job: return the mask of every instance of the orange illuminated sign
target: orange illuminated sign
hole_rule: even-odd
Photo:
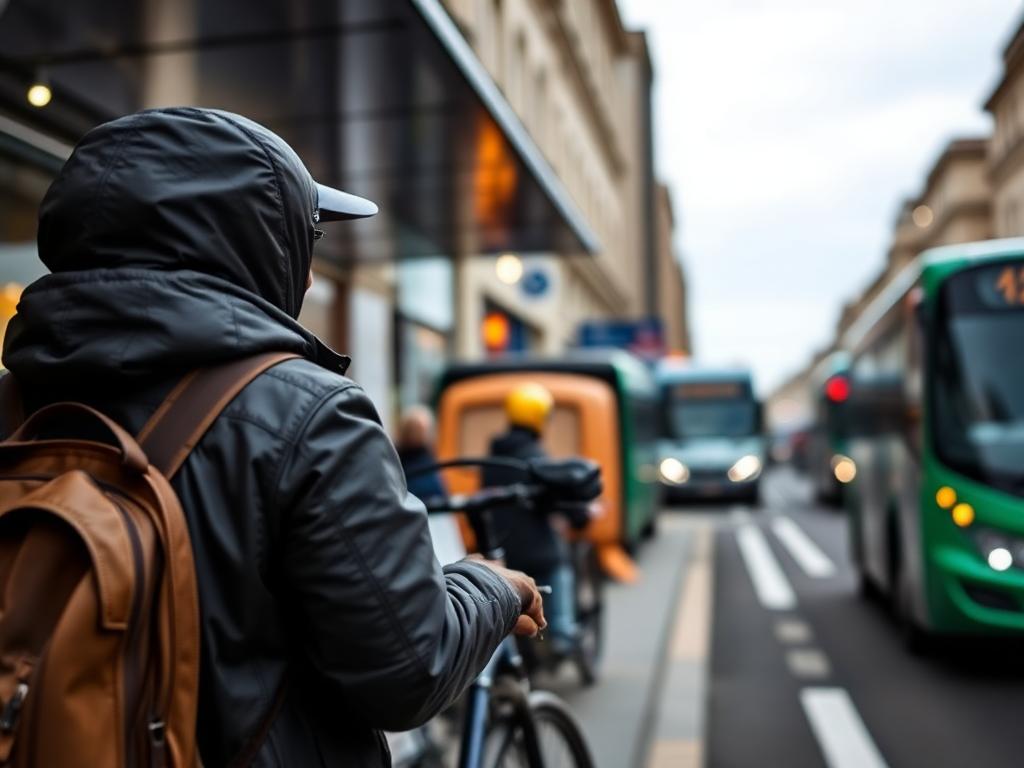
[[[1007,305],[1014,306],[1024,306],[1024,266],[1012,265],[1004,268],[998,274],[995,287]]]
[[[482,335],[485,347],[492,351],[499,351],[505,349],[509,343],[510,333],[510,325],[508,317],[500,312],[490,312],[484,317],[482,325]]]

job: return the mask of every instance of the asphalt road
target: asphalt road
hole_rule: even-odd
[[[913,656],[905,650],[885,607],[858,596],[847,556],[846,524],[841,513],[813,505],[806,487],[795,474],[782,470],[767,477],[763,510],[720,509],[712,513],[715,523],[712,638],[708,684],[705,763],[710,766],[831,766],[840,768],[974,766],[1024,766],[1024,648],[1021,644],[948,642],[925,658]]]
[[[692,505],[667,511],[659,537],[638,553],[644,579],[636,586],[614,585],[608,590],[608,643],[603,680],[595,687],[581,690],[570,674],[551,683],[571,704],[584,726],[599,768],[779,767],[880,768],[967,766],[1024,766],[1024,644],[946,643],[924,658],[906,652],[885,606],[860,598],[847,556],[846,521],[840,512],[812,504],[809,489],[799,476],[783,468],[766,475],[762,508]]]

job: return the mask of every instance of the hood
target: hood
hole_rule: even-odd
[[[96,127],[81,140],[48,191],[40,209],[38,244],[41,260],[54,274],[95,269],[126,268],[165,271],[188,270],[218,277],[262,298],[294,319],[299,315],[311,261],[317,210],[317,190],[311,175],[288,144],[266,128],[233,113],[193,108],[147,110]]]
[[[82,387],[121,391],[167,377],[176,377],[192,369],[262,352],[291,351],[338,373],[344,373],[349,360],[332,351],[278,307],[221,278],[187,270],[171,272],[123,269],[50,274],[30,285],[22,295],[17,315],[11,320],[4,343],[3,361],[25,389],[72,390]]]

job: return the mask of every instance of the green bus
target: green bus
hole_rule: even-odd
[[[853,554],[864,593],[880,592],[890,597],[909,648],[920,647],[931,634],[1004,634],[1024,631],[1024,363],[1020,354],[1024,331],[1024,238],[951,246],[926,252],[899,274],[842,338],[852,357],[850,456],[856,465],[856,477],[846,490]]]

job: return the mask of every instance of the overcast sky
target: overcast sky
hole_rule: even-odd
[[[753,365],[762,391],[767,392],[830,339],[841,304],[869,282],[882,264],[900,200],[919,193],[928,169],[950,138],[988,133],[991,122],[981,107],[999,77],[1002,50],[1021,18],[1022,4],[1009,0],[862,0],[856,3],[813,0],[618,0],[628,26],[647,29],[654,63],[658,174],[673,188],[678,244],[690,280],[691,318],[698,358],[710,362],[746,362]]]

